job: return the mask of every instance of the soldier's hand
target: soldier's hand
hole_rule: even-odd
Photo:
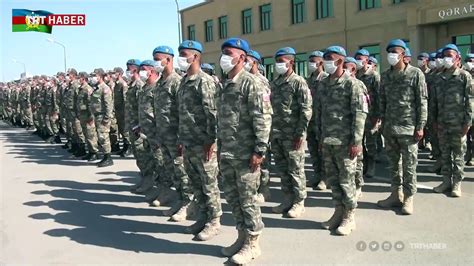
[[[373,128],[377,127],[378,125],[381,121],[379,118],[371,118],[371,123]]]
[[[299,150],[301,147],[303,143],[304,139],[300,137],[296,138],[295,138],[293,142],[293,149],[295,150]]]
[[[362,146],[360,145],[350,145],[349,148],[349,156],[352,161],[355,158],[360,154],[362,150]]]
[[[183,155],[183,146],[182,144],[178,144],[177,147],[177,153],[178,157],[184,156]]]
[[[204,152],[206,160],[206,161],[210,161],[214,152],[215,143],[211,143],[213,144],[205,144],[204,147]]]
[[[424,133],[423,129],[419,129],[421,130],[415,131],[415,137],[414,135],[416,142],[418,142],[423,138],[424,134]]]
[[[249,166],[252,173],[256,172],[260,167],[260,166],[263,161],[264,157],[259,155],[255,153],[253,153],[250,159],[250,161]]]
[[[463,127],[462,135],[463,137],[467,135],[468,132],[470,127],[466,125]]]
[[[91,126],[93,125],[94,121],[93,117],[92,119],[91,117],[87,122],[88,125]]]

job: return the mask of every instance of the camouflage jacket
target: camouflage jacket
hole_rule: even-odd
[[[398,71],[391,68],[387,70],[382,74],[379,106],[379,116],[382,120],[383,130],[384,134],[399,135],[414,135],[415,130],[422,130],[427,120],[427,90],[424,75],[421,70],[408,64],[403,70]]]
[[[44,102],[47,108],[47,111],[50,113],[58,112],[59,111],[58,100],[57,102],[56,91],[56,86],[51,86],[53,87],[47,88],[45,90],[45,97]]]
[[[76,108],[76,112],[78,116],[81,116],[81,119],[85,119],[83,118],[89,119],[93,117],[93,116],[92,112],[90,108],[91,104],[91,96],[94,90],[89,84],[85,83],[83,84],[82,84],[78,91],[75,104]]]
[[[368,117],[374,117],[379,113],[376,109],[378,105],[379,96],[380,92],[380,82],[381,78],[379,73],[376,71],[370,69],[366,71],[362,70],[357,71],[356,76],[357,79],[363,82],[367,90],[369,98],[369,110]]]
[[[147,138],[150,143],[157,144],[156,133],[155,119],[154,108],[154,92],[157,85],[158,79],[156,81],[150,84],[146,83],[143,87],[138,93],[138,124],[143,134],[147,135]]]
[[[117,80],[113,89],[114,91],[114,107],[115,111],[121,114],[125,114],[125,105],[127,92],[128,88],[128,84],[123,80]]]
[[[212,77],[200,70],[197,74],[183,77],[178,92],[179,134],[179,138],[178,142],[188,146],[200,146],[215,143],[216,139],[217,124],[216,117],[216,101],[215,97],[216,91],[216,85]]]
[[[271,82],[271,101],[273,110],[271,139],[291,139],[304,137],[306,133],[308,125],[312,115],[312,98],[311,93],[305,80],[293,72],[290,76],[286,77],[281,75],[275,80]]]
[[[93,87],[93,91],[90,97],[90,110],[95,117],[102,116],[102,123],[108,123],[113,116],[113,104],[112,91],[109,86],[108,87],[105,83],[101,83]]]
[[[125,106],[126,110],[125,115],[125,120],[126,128],[129,130],[138,125],[138,92],[143,88],[144,84],[144,82],[139,79],[131,82],[128,89],[126,93],[126,99]]]
[[[264,83],[255,76],[242,69],[233,79],[226,80],[222,89],[220,92],[218,110],[218,137],[220,145],[220,154],[221,158],[233,159],[248,160],[253,152],[265,154],[271,129],[271,119],[272,109],[270,99],[270,94]]]
[[[317,94],[322,80],[330,75],[324,71],[319,73],[314,72],[309,76],[308,76],[306,80],[313,99],[313,104],[312,109],[314,110],[316,102],[315,100],[314,100]],[[314,136],[315,134],[315,116],[313,115],[309,123],[307,133],[308,131],[308,135],[310,135]]]
[[[66,88],[63,96],[64,106],[66,109],[71,111],[75,110],[75,98],[78,90],[80,86],[79,81],[75,80],[73,81],[71,81],[68,88]]]
[[[329,76],[322,80],[315,98],[316,103],[314,105],[315,125],[316,139],[321,143],[331,145],[362,145],[365,122],[368,111],[368,98],[365,92],[365,85],[360,81],[354,78],[343,75],[337,79],[331,79]]]

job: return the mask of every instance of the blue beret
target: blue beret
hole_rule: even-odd
[[[140,67],[145,66],[149,66],[154,67],[158,66],[157,62],[153,60],[145,60],[141,62]]]
[[[221,46],[221,50],[222,50],[226,47],[234,48],[239,49],[245,52],[246,53],[248,53],[250,49],[250,47],[247,41],[244,40],[239,38],[228,38]]]
[[[252,57],[256,59],[256,60],[260,62],[261,61],[261,57],[259,53],[253,50],[249,50],[247,54],[247,55]]]
[[[405,53],[405,57],[412,57],[411,52],[412,51],[408,48],[406,48]]]
[[[443,53],[447,50],[453,50],[457,52],[459,55],[460,53],[460,52],[458,48],[455,44],[447,44],[446,46],[442,48],[442,53]]]
[[[370,56],[370,54],[368,50],[364,49],[361,49],[357,51],[354,56],[355,58],[357,55],[366,56]]]
[[[346,52],[344,48],[340,46],[329,46],[324,52],[324,56],[328,55],[326,54],[335,53],[341,55],[345,57],[347,56]]]
[[[474,53],[467,53],[465,60],[467,62],[472,59],[474,58]]]
[[[320,51],[312,51],[314,52],[310,53],[309,58],[316,57],[323,57],[324,53]]]
[[[437,54],[438,53],[433,52],[435,53],[430,53],[429,57],[430,61],[434,60],[436,58]]]
[[[189,40],[184,40],[180,45],[178,49],[180,51],[183,49],[189,49],[197,51],[201,53],[202,53],[203,49],[203,48],[200,42]]]
[[[153,56],[157,53],[163,54],[167,54],[173,56],[174,56],[174,53],[172,48],[168,46],[159,46],[154,49],[152,54]]]
[[[202,64],[201,65],[201,69],[203,69],[214,70],[214,67],[208,63],[204,63]]]
[[[428,53],[424,52],[423,52],[419,54],[417,58],[419,59],[428,58],[430,57]]]
[[[141,62],[140,60],[136,59],[129,59],[126,64],[127,65],[131,65],[140,66]]]
[[[389,49],[393,47],[400,47],[404,49],[404,50],[408,50],[407,49],[406,43],[403,40],[399,39],[393,39],[395,40],[391,40],[388,44],[386,49],[387,53]]]
[[[275,54],[275,58],[280,56],[287,55],[296,55],[296,51],[293,48],[289,47],[284,47],[279,49],[278,49],[276,53]]]
[[[350,57],[345,57],[344,63],[350,63],[357,64],[356,60],[354,59],[356,58]]]
[[[442,52],[443,54],[443,48],[441,48],[437,50],[436,54],[436,58],[443,58]]]
[[[371,62],[375,64],[378,64],[378,60],[374,57],[370,56],[369,58],[369,62]]]

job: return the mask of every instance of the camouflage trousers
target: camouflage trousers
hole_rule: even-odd
[[[163,170],[162,159],[162,155],[161,150],[157,146],[150,143],[148,139],[145,139],[141,137],[139,139],[143,140],[142,146],[137,150],[140,160],[139,164],[137,158],[137,164],[141,170],[143,178],[152,182],[158,181],[160,184],[159,175],[163,174],[159,172]]]
[[[265,188],[268,188],[270,179],[271,157],[271,153],[270,148],[268,148],[263,161],[261,165],[260,172],[260,179],[258,192],[262,192]]]
[[[403,191],[405,195],[410,196],[415,194],[417,190],[416,186],[417,182],[416,169],[417,165],[418,145],[413,136],[405,135],[393,135],[387,132],[384,132],[386,151],[387,156],[389,160],[390,174],[392,180],[391,185],[393,191],[403,186]]]
[[[130,140],[129,133],[126,129],[125,124],[125,114],[122,112],[116,112],[115,117],[116,115],[117,126],[118,132],[122,137],[125,143],[130,143]]]
[[[67,134],[70,138],[73,143],[78,143],[82,144],[85,143],[85,137],[81,127],[80,122],[76,115],[75,111],[71,110],[68,110],[67,123],[68,123]]]
[[[62,132],[66,133],[67,131],[67,116],[66,109],[62,107],[60,109],[60,115],[59,113],[60,121],[60,127],[62,130]]]
[[[465,163],[464,158],[467,148],[467,136],[462,136],[460,130],[461,129],[451,130],[445,127],[440,127],[439,134],[439,142],[441,150],[441,161],[442,165],[441,169],[441,173],[444,178],[453,178],[453,181],[462,181],[464,177],[464,169]]]
[[[37,130],[40,130],[41,128],[39,116],[40,116],[39,110],[34,110],[33,112],[32,110],[33,120],[33,124]]]
[[[275,162],[276,169],[281,179],[281,186],[283,193],[292,196],[295,203],[303,200],[307,197],[306,186],[306,177],[304,171],[304,155],[305,157],[304,145],[298,150],[293,150],[293,140],[285,139],[273,139],[271,144],[272,146],[272,151]]]
[[[217,157],[216,152],[213,153],[212,157],[208,162],[205,157],[203,146],[186,146],[184,150],[184,164],[186,172],[190,178],[193,189],[195,199],[199,208],[200,214],[206,217],[208,222],[212,219],[220,217],[222,214],[220,199],[220,194],[217,181],[218,169]]]
[[[103,123],[103,115],[96,115],[94,120],[95,122],[95,126],[97,131],[98,143],[100,148],[104,154],[110,154],[111,152],[111,146],[109,133],[110,131],[110,121],[106,122],[108,123]]]
[[[333,145],[323,144],[322,148],[323,152],[324,169],[327,176],[327,182],[330,184],[332,192],[332,198],[336,206],[339,205],[344,205],[347,209],[352,209],[357,207],[355,175],[357,159],[350,159],[347,145]]]
[[[146,162],[145,160],[147,152],[145,149],[144,144],[144,139],[140,137],[137,137],[131,130],[129,133],[131,143],[131,147],[132,153],[136,161],[136,164],[142,176],[144,176],[144,172],[147,166],[146,167]]]
[[[313,183],[318,184],[321,180],[326,182],[326,178],[324,173],[323,164],[323,158],[321,152],[319,151],[319,147],[320,143],[316,140],[316,136],[314,132],[310,131],[308,131],[307,140],[307,147],[309,151],[310,155],[311,164],[314,171],[314,178]]]
[[[88,113],[83,113],[79,114],[79,119],[82,130],[83,134],[84,133],[88,150],[89,153],[97,153],[99,149],[98,150],[97,130],[96,132],[95,122],[93,121],[89,125],[88,121],[90,117],[89,117]]]
[[[366,166],[369,161],[375,162],[375,160],[377,153],[377,132],[372,133],[371,131],[366,129],[364,132],[363,143],[363,152],[357,156],[357,160],[355,178],[356,187],[359,188],[364,185],[364,175]]]
[[[109,134],[111,145],[115,145],[119,141],[118,128],[117,121],[114,114],[114,116],[111,119],[110,123],[110,127]]]
[[[22,113],[23,123],[28,126],[33,126],[33,116],[32,112],[31,107],[26,107],[22,109]]]
[[[467,156],[466,160],[468,161],[474,158],[474,132],[473,127],[471,127],[468,132],[467,137],[467,147],[466,156]]]
[[[57,116],[52,115],[52,112],[47,111],[44,117],[46,128],[48,134],[54,136],[58,134],[59,133],[58,122],[58,116],[56,115]]]
[[[259,235],[264,227],[260,207],[256,202],[256,198],[260,174],[260,170],[252,173],[249,168],[249,160],[240,160],[224,159],[224,158],[220,160],[220,170],[223,180],[223,188],[226,201],[230,205],[235,222],[237,230],[243,230],[252,235]]]
[[[432,150],[431,154],[438,160],[440,160],[441,156],[441,151],[439,142],[439,138],[438,134],[434,133],[435,134],[431,134],[430,138],[432,149]],[[430,126],[430,130],[431,132],[435,132],[432,126]]]
[[[41,130],[45,133],[47,133],[47,126],[46,121],[47,109],[45,107],[41,107],[39,110],[38,117]]]
[[[190,180],[185,170],[184,166],[183,157],[178,157],[176,141],[172,141],[167,143],[163,142],[159,145],[162,154],[163,160],[163,166],[165,174],[162,174],[163,178],[161,181],[162,184],[169,187],[173,184],[179,194],[180,198],[183,202],[189,202],[192,200],[193,192]]]

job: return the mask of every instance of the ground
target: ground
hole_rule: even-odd
[[[194,242],[191,236],[183,233],[184,227],[193,222],[173,223],[161,214],[164,208],[153,208],[143,201],[143,197],[129,193],[129,187],[139,179],[133,158],[115,158],[115,166],[106,168],[98,168],[91,164],[73,158],[58,145],[47,144],[23,129],[10,127],[0,123],[1,208],[0,215],[0,264],[194,264],[219,265],[228,260],[220,255],[221,247],[232,243],[237,237],[229,207],[223,199],[222,233],[208,242]],[[312,191],[309,187],[305,213],[300,219],[288,219],[271,213],[271,207],[277,205],[281,197],[278,178],[272,177],[273,200],[262,205],[263,219],[266,227],[261,238],[262,256],[253,264],[323,264],[334,263],[367,264],[471,264],[474,260],[473,198],[474,184],[474,168],[467,168],[462,198],[452,198],[445,194],[436,194],[431,191],[442,179],[426,171],[433,162],[427,159],[427,153],[420,153],[418,172],[418,193],[415,198],[415,213],[410,216],[402,215],[399,210],[383,210],[377,207],[376,202],[388,196],[389,189],[387,165],[383,163],[378,164],[376,178],[366,180],[362,198],[356,213],[357,229],[350,236],[342,237],[320,228],[320,223],[331,216],[333,210],[330,191]],[[312,174],[308,163],[306,167],[308,177]]]

